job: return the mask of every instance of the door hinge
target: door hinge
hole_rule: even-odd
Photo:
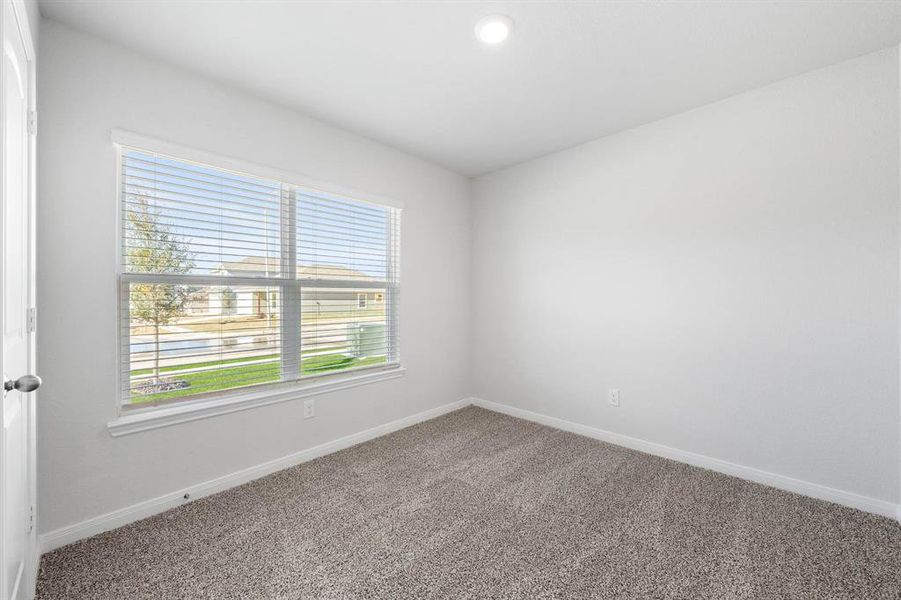
[[[35,523],[35,508],[33,504],[29,508],[28,527],[28,531],[29,535],[34,529]]]
[[[36,330],[36,308],[32,307],[27,310],[27,318],[26,327],[27,333],[34,333]]]
[[[37,131],[37,118],[35,110],[29,110],[28,113],[27,125],[29,134],[36,135]]]

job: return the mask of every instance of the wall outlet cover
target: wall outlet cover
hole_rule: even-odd
[[[620,390],[612,388],[608,390],[608,402],[611,406],[618,407],[620,406]]]

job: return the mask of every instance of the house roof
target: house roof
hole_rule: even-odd
[[[223,275],[231,275],[277,273],[281,272],[281,264],[278,259],[270,257],[246,257],[238,261],[228,261],[221,263],[213,273]],[[315,264],[311,265],[297,265],[296,270],[296,276],[300,279],[349,279],[359,281],[376,281],[376,279],[359,271],[338,265],[330,265]]]

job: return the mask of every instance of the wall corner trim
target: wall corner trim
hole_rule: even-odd
[[[837,504],[901,521],[901,504],[889,502],[754,468],[632,437],[515,407],[474,397],[471,403],[482,408],[520,418],[631,449],[747,480],[786,491]]]
[[[386,423],[260,464],[228,474],[94,517],[39,535],[40,553],[48,552],[69,544],[166,511],[186,503],[251,481],[276,472],[359,444],[460,409],[472,404],[472,398],[466,398]],[[183,499],[186,493],[190,494],[191,500]]]

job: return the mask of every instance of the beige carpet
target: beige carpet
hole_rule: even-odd
[[[901,528],[893,521],[676,463],[476,408],[471,407],[110,532],[66,547],[42,557],[38,599],[287,599],[652,598],[656,599],[901,598]]]

